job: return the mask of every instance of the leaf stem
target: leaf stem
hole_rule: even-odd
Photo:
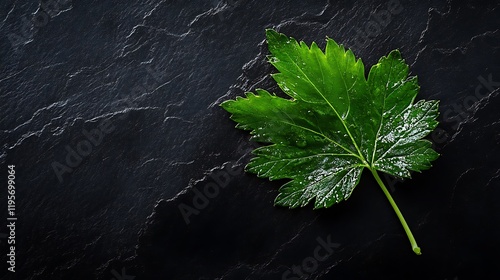
[[[400,221],[407,235],[412,247],[412,249],[417,255],[421,255],[421,250],[418,246],[414,237],[403,216],[395,202],[387,189],[378,174],[376,170],[372,168],[369,168],[375,179],[379,185],[392,206]]]

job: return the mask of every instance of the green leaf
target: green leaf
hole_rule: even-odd
[[[363,62],[355,58],[354,53],[328,38],[324,52],[313,42],[310,46],[272,30],[267,30],[266,34],[270,52],[269,61],[279,72],[271,75],[288,98],[282,98],[260,89],[241,97],[223,102],[221,106],[230,113],[238,128],[251,131],[252,140],[268,144],[254,150],[254,156],[245,170],[270,179],[292,179],[280,188],[275,204],[292,208],[303,206],[314,200],[314,208],[324,208],[349,198],[359,181],[363,169],[368,168],[377,179],[377,170],[399,177],[410,177],[410,171],[419,171],[429,168],[438,155],[432,148],[429,141],[422,139],[437,126],[438,101],[414,101],[419,89],[417,78],[408,76],[409,70],[397,49],[391,52],[372,67],[366,79]]]

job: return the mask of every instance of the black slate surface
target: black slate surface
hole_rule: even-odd
[[[2,182],[7,181],[7,165],[16,164],[16,273],[7,272],[7,227],[0,228],[2,279],[300,279],[421,279],[497,279],[500,228],[499,167],[500,5],[499,1],[304,1],[199,1],[85,1],[69,0],[3,1],[0,5],[0,121]],[[441,156],[431,169],[403,182],[384,177],[423,250],[420,257],[412,252],[402,228],[384,196],[367,172],[349,200],[329,209],[313,211],[311,206],[294,210],[272,207],[272,202],[282,181],[269,182],[241,171],[255,145],[249,142],[247,133],[236,129],[218,103],[259,87],[279,91],[269,75],[274,71],[265,58],[264,28],[275,28],[302,41],[323,43],[326,35],[352,49],[368,68],[391,50],[399,48],[422,87],[418,98],[441,100],[440,126],[430,137]],[[7,224],[7,185],[2,183],[0,202],[2,223]],[[187,218],[180,209],[193,211]]]

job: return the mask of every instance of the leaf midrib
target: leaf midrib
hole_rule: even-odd
[[[386,98],[389,96],[384,93],[384,97],[379,124],[379,127],[377,131],[376,136],[374,140],[374,144],[371,162],[370,163],[371,166],[374,166],[376,162],[375,157],[376,153],[377,145],[379,138],[380,133],[382,126],[383,121],[383,117],[385,110],[386,102]],[[393,60],[391,60],[390,69],[386,85],[386,91],[387,93],[388,84],[392,73],[393,67]]]
[[[324,95],[316,86],[310,79],[309,77],[301,68],[290,56],[287,52],[286,55],[292,63],[304,76],[307,80],[314,88],[318,93],[334,112],[337,117],[341,122],[343,126],[351,140],[358,153],[359,154],[357,154],[352,151],[341,146],[340,147],[351,153],[355,156],[359,158],[363,163],[364,164],[368,165],[358,146],[346,124],[342,118],[340,116],[338,112],[333,106],[326,98]],[[344,84],[345,86],[345,81],[344,76],[340,75]],[[339,71],[340,71],[339,67],[337,61],[337,67]],[[349,100],[349,107],[350,105],[350,98]],[[347,95],[349,95],[348,91],[347,93],[346,91]],[[308,51],[310,51],[309,48]],[[300,44],[299,47],[300,49]]]

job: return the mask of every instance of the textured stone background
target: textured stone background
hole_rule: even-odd
[[[39,1],[3,0],[0,5],[0,95],[1,175],[6,178],[7,164],[17,165],[17,274],[6,272],[6,227],[0,227],[2,279],[137,279],[298,279],[301,274],[309,279],[497,279],[500,226],[499,153],[500,133],[499,111],[500,61],[500,2],[494,1],[463,3],[459,1],[397,1],[391,6],[384,1],[292,1],[207,0],[179,1],[172,0],[110,1],[50,0]],[[325,210],[313,211],[311,207],[289,210],[271,206],[281,182],[270,182],[240,171],[255,144],[249,143],[247,133],[236,129],[218,103],[259,87],[279,91],[269,75],[273,70],[266,62],[267,52],[263,30],[271,27],[308,43],[330,37],[352,49],[368,68],[391,50],[399,48],[421,85],[420,98],[441,100],[441,125],[430,138],[442,155],[433,168],[402,183],[385,177],[424,254],[414,256],[399,222],[374,180],[366,173],[349,201]],[[324,260],[311,264],[316,246],[329,239],[335,246]],[[186,223],[178,207],[199,207]],[[207,185],[218,191],[205,200],[197,198]],[[6,209],[6,184],[2,183],[0,207]],[[1,220],[5,221],[7,211],[1,210]]]

